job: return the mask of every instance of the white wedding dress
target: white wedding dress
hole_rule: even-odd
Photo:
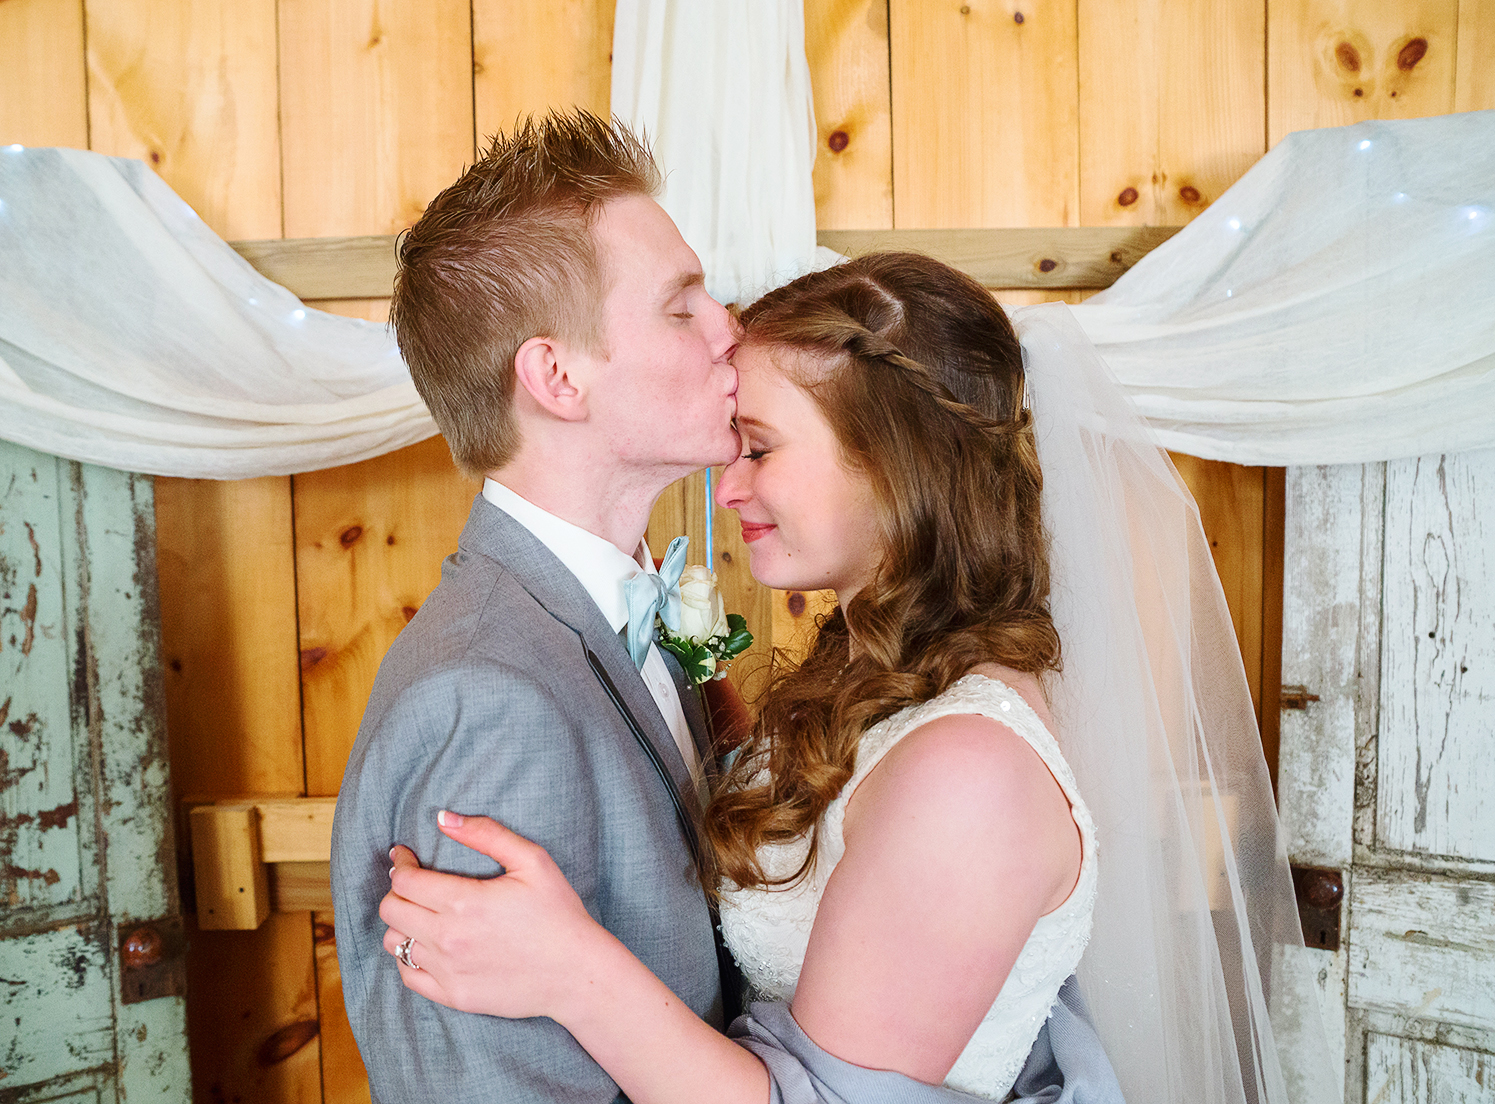
[[[871,727],[862,737],[853,775],[822,817],[820,846],[815,866],[799,883],[780,889],[734,889],[723,893],[720,910],[722,932],[748,983],[750,1000],[792,1000],[821,896],[845,848],[842,834],[846,803],[859,784],[897,742],[918,727],[946,714],[975,714],[995,718],[1027,741],[1045,762],[1067,796],[1082,839],[1082,864],[1075,887],[1061,905],[1039,919],[999,994],[944,1082],[949,1087],[997,1101],[1006,1095],[1020,1071],[1065,979],[1074,971],[1089,939],[1097,888],[1096,829],[1052,734],[1024,699],[1004,683],[975,673],[960,679],[935,699],[907,708]],[[809,840],[802,839],[759,852],[766,873],[775,878],[796,870],[803,860]]]

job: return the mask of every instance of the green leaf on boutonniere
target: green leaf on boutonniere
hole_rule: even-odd
[[[695,684],[700,684],[712,678],[717,666],[716,658],[708,647],[701,645],[692,648],[689,658],[682,658],[682,662],[686,672]]]

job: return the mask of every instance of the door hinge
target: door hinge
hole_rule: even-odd
[[[1318,695],[1310,693],[1307,687],[1303,685],[1282,685],[1280,699],[1280,707],[1284,710],[1305,710],[1309,702],[1316,702],[1320,700]]]

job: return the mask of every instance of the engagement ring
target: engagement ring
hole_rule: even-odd
[[[418,970],[422,968],[412,961],[410,952],[415,941],[413,937],[406,937],[397,947],[395,954],[400,963],[411,969]]]

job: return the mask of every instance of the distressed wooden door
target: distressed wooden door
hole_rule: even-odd
[[[1287,491],[1283,681],[1303,685],[1302,708],[1283,710],[1279,798],[1293,862],[1342,874],[1338,950],[1307,949],[1299,970],[1321,989],[1331,1049],[1342,1061],[1346,1104],[1495,1102],[1495,450],[1355,466],[1289,469]],[[1331,907],[1311,934],[1333,944]]]
[[[0,1102],[187,1102],[191,1094],[186,1042],[182,942],[175,874],[160,676],[152,482],[144,477],[64,461],[0,441]]]

